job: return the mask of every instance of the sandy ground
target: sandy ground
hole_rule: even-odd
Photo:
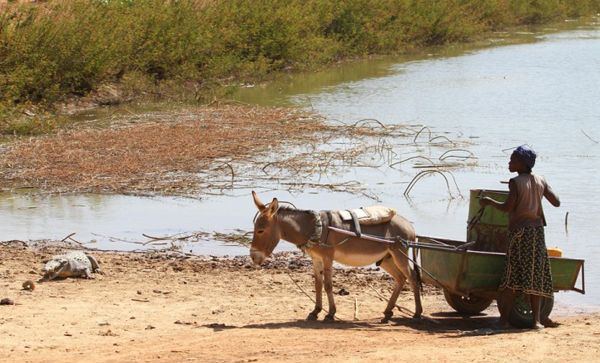
[[[71,279],[36,284],[35,291],[25,291],[20,287],[25,280],[38,280],[44,260],[57,251],[55,247],[33,249],[11,244],[0,246],[0,298],[10,297],[16,304],[0,306],[0,361],[14,362],[65,361],[124,362],[160,361],[171,362],[200,361],[218,362],[313,361],[496,361],[516,360],[535,361],[598,361],[600,357],[600,313],[558,318],[564,324],[557,328],[538,331],[512,331],[497,333],[488,328],[498,319],[495,305],[479,316],[466,319],[450,311],[439,291],[426,289],[424,299],[425,312],[438,323],[426,319],[416,321],[400,313],[388,324],[379,323],[385,303],[378,300],[373,288],[386,294],[391,283],[381,272],[365,269],[337,270],[334,276],[335,291],[346,290],[349,294],[336,294],[339,320],[332,323],[303,321],[313,305],[291,279],[312,296],[312,279],[308,271],[308,262],[297,255],[277,257],[267,268],[253,268],[247,258],[228,259],[168,256],[164,254],[94,253],[106,273],[93,280]],[[412,292],[405,290],[398,301],[401,306],[413,309]],[[355,320],[355,301],[359,305]]]

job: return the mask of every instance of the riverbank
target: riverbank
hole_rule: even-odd
[[[426,320],[414,321],[397,311],[390,324],[379,324],[385,303],[379,300],[374,290],[388,297],[391,281],[384,275],[371,269],[335,270],[334,287],[339,320],[333,323],[303,321],[313,304],[302,290],[313,296],[309,261],[297,254],[278,255],[266,268],[255,268],[246,256],[228,259],[160,253],[149,254],[91,252],[99,261],[106,275],[97,275],[95,280],[72,279],[37,284],[33,291],[20,290],[24,281],[38,279],[44,259],[64,249],[53,243],[44,242],[35,248],[24,247],[17,243],[0,245],[0,298],[10,297],[16,305],[0,306],[0,361],[21,361],[36,362],[70,360],[87,360],[101,362],[136,361],[195,361],[229,362],[330,360],[376,361],[480,361],[519,360],[594,361],[600,352],[600,315],[592,314],[556,318],[564,324],[557,328],[538,331],[517,330],[494,334],[489,328],[497,319],[497,312],[494,306],[477,317],[463,318],[451,312],[439,291],[426,289],[424,297],[425,313],[437,321]],[[401,306],[413,309],[412,293],[405,289],[398,300]]]
[[[149,196],[165,195],[200,198],[208,194],[219,194],[245,188],[267,188],[271,184],[293,191],[309,187],[366,194],[364,183],[357,181],[330,182],[313,180],[313,178],[353,167],[376,168],[375,160],[392,163],[392,156],[384,157],[393,151],[392,143],[405,139],[416,139],[421,134],[419,125],[386,124],[370,119],[354,123],[328,122],[318,115],[292,108],[257,107],[234,105],[218,105],[201,107],[184,107],[173,110],[112,115],[50,134],[27,138],[18,138],[0,148],[0,191],[12,191],[25,188],[54,193],[112,193]],[[437,147],[444,149],[466,144],[445,137],[434,142]],[[470,162],[469,158],[462,162],[441,163],[450,167],[459,167]],[[430,130],[426,130],[429,139],[422,138],[427,144],[432,136]],[[416,148],[420,145],[415,142],[403,149]]]
[[[20,140],[8,144],[0,154],[0,180],[2,185],[8,188],[37,188],[52,192],[86,192],[149,195],[178,195],[193,196],[208,188],[231,188],[235,180],[246,178],[236,166],[247,159],[255,160],[275,147],[280,148],[283,144],[294,145],[323,141],[316,133],[323,135],[332,133],[332,128],[323,123],[321,118],[297,110],[284,108],[263,108],[225,105],[220,107],[190,107],[164,112],[143,112],[112,117],[48,135]]]
[[[596,15],[600,9],[598,0],[559,1],[547,0],[533,2],[521,0],[508,2],[450,1],[423,2],[378,0],[374,1],[353,0],[342,2],[315,0],[299,3],[280,1],[182,1],[172,2],[154,1],[136,2],[77,0],[68,2],[56,1],[29,3],[1,4],[0,27],[0,81],[0,133],[27,135],[49,132],[68,122],[55,114],[64,111],[60,105],[83,107],[110,105],[136,100],[189,100],[195,102],[208,102],[228,95],[233,88],[265,79],[275,73],[314,69],[343,60],[377,54],[401,54],[430,46],[464,42],[485,38],[492,32],[516,26],[538,25],[570,18]]]

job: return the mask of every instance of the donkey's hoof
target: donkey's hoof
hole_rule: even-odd
[[[307,316],[306,320],[309,321],[316,321],[318,318],[318,313],[312,312]]]
[[[381,320],[380,322],[386,324],[384,323],[388,323],[393,315],[393,312],[384,312],[384,316]]]
[[[326,322],[333,322],[335,320],[335,316],[332,314],[328,314],[324,317],[323,321]]]
[[[418,320],[422,318],[422,314],[420,313],[415,313],[412,318],[416,320]]]

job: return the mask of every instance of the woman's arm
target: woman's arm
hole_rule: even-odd
[[[506,212],[511,212],[514,208],[516,204],[517,196],[517,192],[514,180],[509,180],[509,193],[507,199],[504,203],[497,201],[489,197],[481,198],[479,202],[481,207],[485,207],[485,206],[489,205],[499,210]]]
[[[559,197],[558,197],[547,183],[545,183],[545,187],[543,195],[553,206],[558,207],[560,206],[560,202]]]

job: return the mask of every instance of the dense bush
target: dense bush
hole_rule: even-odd
[[[51,104],[68,96],[84,95],[106,83],[144,85],[164,82],[191,81],[202,89],[218,84],[259,79],[271,72],[286,69],[307,69],[343,58],[376,53],[393,53],[416,47],[468,40],[487,31],[514,25],[546,22],[562,18],[593,14],[600,11],[600,0],[290,0],[77,0],[57,1],[34,4],[0,5],[0,104],[0,111],[25,103]]]

